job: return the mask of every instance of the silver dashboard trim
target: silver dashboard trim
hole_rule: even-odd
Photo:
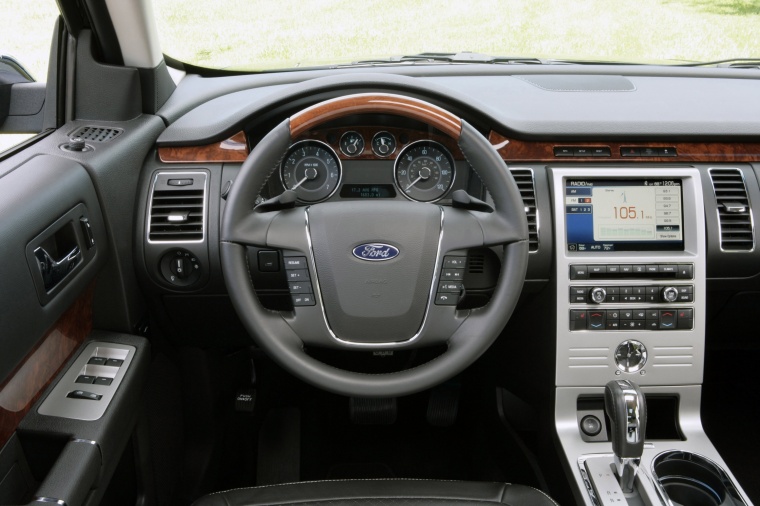
[[[305,211],[305,227],[308,246],[310,268],[313,275],[311,280],[313,284],[315,297],[320,309],[326,329],[333,340],[341,344],[354,347],[368,349],[372,348],[385,349],[403,346],[407,345],[417,340],[422,334],[425,329],[428,319],[430,308],[435,296],[437,284],[439,280],[442,263],[442,257],[441,252],[443,237],[444,216],[445,214],[442,207],[438,205],[440,212],[440,227],[435,266],[426,306],[421,325],[416,334],[407,340],[381,343],[361,343],[345,340],[340,338],[336,335],[331,327],[325,311],[314,255],[309,225],[309,216],[308,207]]]

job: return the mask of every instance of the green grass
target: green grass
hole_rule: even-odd
[[[301,0],[230,0],[225,2],[176,0],[154,0],[164,52],[179,59],[210,67],[229,68],[243,67],[260,68],[316,64],[322,62],[349,62],[358,59],[425,52],[454,52],[466,50],[498,55],[638,61],[699,60],[760,56],[760,2],[744,0],[639,0],[635,2],[616,0],[512,0],[432,1],[392,0],[324,0],[308,2]]]

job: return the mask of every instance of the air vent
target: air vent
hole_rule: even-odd
[[[470,274],[482,274],[485,269],[485,256],[482,254],[477,254],[470,253],[467,258],[467,272]]]
[[[200,242],[204,240],[205,197],[206,173],[159,173],[156,177],[151,194],[149,216],[149,242]]]
[[[123,129],[113,128],[108,128],[89,126],[85,126],[78,129],[69,136],[72,138],[79,137],[86,141],[95,142],[106,142],[112,140],[123,132]]]
[[[538,226],[538,213],[536,205],[535,187],[534,183],[533,170],[528,168],[509,168],[511,173],[516,182],[522,198],[526,212],[529,230],[529,252],[537,252],[539,247]]]
[[[709,172],[712,182],[717,205],[720,229],[720,241],[721,249],[725,251],[752,251],[754,247],[754,235],[751,208],[742,172],[738,168],[726,169],[710,168]]]

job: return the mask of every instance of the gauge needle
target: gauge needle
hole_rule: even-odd
[[[413,187],[416,183],[423,179],[424,179],[422,175],[419,175],[414,181],[405,188],[405,191],[407,191]]]
[[[296,190],[299,186],[311,178],[307,177],[309,176],[305,176],[291,188],[292,191]]]

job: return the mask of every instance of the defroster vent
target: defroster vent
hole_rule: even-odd
[[[123,130],[119,128],[110,128],[91,126],[85,126],[79,128],[69,136],[73,138],[79,137],[86,141],[93,142],[106,142],[112,140],[123,132]]]
[[[206,173],[201,172],[185,173],[165,172],[157,175],[154,182],[151,194],[149,216],[149,242],[200,242],[204,240],[205,234]]]
[[[539,237],[538,233],[539,223],[536,201],[534,178],[533,170],[529,168],[509,168],[510,171],[519,189],[524,205],[528,223],[529,231],[529,251],[534,252],[538,251],[539,245]]]
[[[742,172],[736,168],[710,168],[709,172],[712,182],[717,205],[720,230],[720,241],[721,249],[725,251],[752,251],[754,247],[754,235],[751,206]]]

